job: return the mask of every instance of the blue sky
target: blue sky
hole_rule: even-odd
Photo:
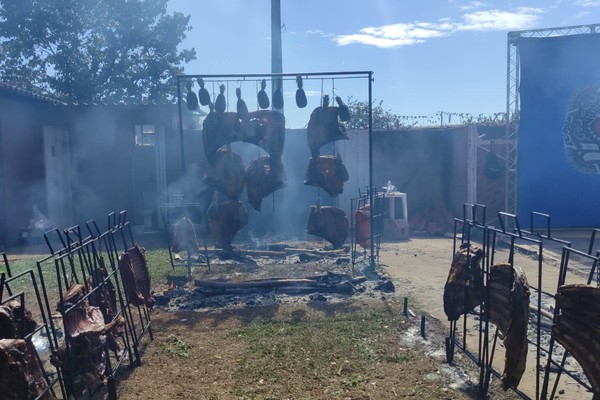
[[[423,0],[281,0],[283,72],[309,72],[369,70],[374,72],[373,98],[383,101],[383,107],[398,115],[433,115],[438,111],[473,114],[503,112],[506,106],[506,38],[509,31],[600,23],[600,0],[476,1],[451,0],[445,1]],[[218,74],[269,73],[271,69],[270,0],[216,0],[210,1],[170,0],[169,9],[191,15],[191,30],[183,45],[197,48],[198,58],[184,67],[187,74]],[[328,79],[307,81],[304,86],[310,99],[308,109],[318,105],[321,93],[336,94],[345,99],[350,96],[359,100],[367,100],[367,84],[354,81]],[[299,128],[306,124],[308,116],[296,109],[293,98],[296,88],[295,81],[285,82],[286,117],[288,127]],[[250,109],[254,107],[257,88],[253,82],[238,82],[230,85],[240,87]],[[228,88],[229,107],[235,108],[235,87]]]

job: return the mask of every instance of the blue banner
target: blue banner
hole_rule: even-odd
[[[528,224],[530,212],[535,211],[551,214],[553,227],[600,227],[600,33],[547,38],[521,38],[519,42],[520,66],[520,110],[518,172],[518,214],[522,224]]]

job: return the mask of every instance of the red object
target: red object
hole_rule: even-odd
[[[365,249],[370,248],[370,205],[366,205],[361,207],[355,212],[356,230],[355,238],[357,243]]]

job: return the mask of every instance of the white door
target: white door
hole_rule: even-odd
[[[54,227],[61,229],[67,228],[73,224],[72,198],[71,173],[71,162],[69,142],[69,133],[67,127],[53,126],[43,126],[45,169],[46,195],[48,216]]]

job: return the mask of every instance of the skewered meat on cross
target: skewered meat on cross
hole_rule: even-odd
[[[476,245],[472,245],[463,244],[453,257],[448,277],[445,285],[443,298],[444,302],[444,311],[450,321],[458,320],[460,316],[469,312],[481,303],[483,295],[483,275],[480,264],[483,256],[483,250]]]
[[[203,123],[203,143],[204,151],[209,163],[213,164],[216,153],[221,147],[234,142],[242,140],[242,136],[241,123],[236,112],[226,112],[218,113],[212,110],[206,117]]]
[[[33,318],[31,312],[23,307],[19,301],[15,300],[11,300],[0,307],[0,339],[12,339],[23,338],[34,331],[37,326],[36,322]]]
[[[234,237],[240,229],[246,225],[248,221],[246,211],[242,203],[237,200],[231,200],[221,204],[218,193],[213,200],[207,211],[210,229],[215,246],[229,252],[233,250],[231,243]]]
[[[51,360],[55,366],[60,366],[67,376],[72,378],[65,381],[68,387],[68,391],[72,393],[80,393],[86,387],[103,384],[109,373],[106,366],[106,355],[105,346],[107,342],[107,334],[112,335],[114,330],[120,331],[123,327],[125,322],[122,316],[116,317],[110,323],[105,323],[105,319],[100,308],[90,305],[86,296],[85,285],[75,284],[64,294],[62,302],[58,304],[58,310],[63,316],[63,324],[69,346],[68,348],[64,345],[59,348],[51,358]]]
[[[334,248],[340,248],[346,240],[349,229],[349,222],[344,211],[336,207],[328,206],[322,206],[318,203],[310,207],[310,212],[307,227],[307,233],[324,238],[332,244]]]
[[[243,161],[239,154],[221,149],[215,155],[213,161],[209,166],[204,182],[213,187],[231,199],[238,199],[243,191],[245,183],[245,170]]]
[[[210,112],[205,119],[203,125],[203,143],[205,154],[210,163],[213,163],[217,150],[223,146],[238,141],[242,141],[254,144],[262,148],[272,157],[277,159],[281,158],[285,139],[285,118],[281,113],[269,110],[258,110],[260,111],[249,112],[241,119],[237,112],[226,112],[222,113]]]
[[[320,187],[333,197],[343,192],[344,183],[349,179],[348,171],[344,165],[340,155],[334,156],[328,155],[330,156],[324,156],[314,157],[309,160],[309,165],[306,174],[304,184]]]
[[[556,297],[556,306],[561,311],[552,329],[553,336],[577,361],[581,366],[592,388],[594,399],[600,398],[600,322],[598,318],[600,314],[600,288],[587,285],[572,284],[559,287]]]
[[[529,302],[530,292],[526,278],[521,268],[515,266],[511,268],[511,264],[498,264],[491,267],[488,285],[489,297],[489,302],[487,309],[489,320],[497,326],[504,338],[504,346],[506,351],[504,371],[501,378],[503,390],[517,387],[525,370],[527,355],[527,334],[529,311]]]
[[[0,339],[0,396],[4,399],[10,399],[23,400],[36,398],[43,393],[47,386],[39,359],[35,354],[35,347],[29,342],[22,339]],[[41,398],[44,399],[50,399],[49,394]]]
[[[273,160],[267,156],[262,156],[252,162],[246,172],[246,184],[248,199],[249,203],[259,212],[261,208],[262,199],[279,189],[284,188],[286,178],[283,163],[279,160]]]
[[[128,249],[125,253],[121,255],[119,262],[119,267],[125,291],[131,304],[138,306],[145,305],[151,308],[155,302],[150,290],[151,285],[150,281],[150,277],[147,264],[144,255],[145,250],[137,245],[132,248]]]
[[[329,107],[329,98],[326,94],[323,99],[323,105],[314,109],[311,114],[307,128],[308,145],[313,158],[320,156],[319,149],[326,144],[338,140],[349,140],[344,125],[340,123],[339,117],[340,107]]]
[[[193,222],[187,217],[183,215],[173,226],[173,242],[171,250],[176,253],[184,251],[190,253],[194,251],[198,248],[198,243],[195,228]]]
[[[274,159],[281,159],[285,140],[285,117],[279,112],[268,110],[261,110],[248,113],[247,119],[243,121],[242,128],[244,142],[255,144],[263,149]]]

